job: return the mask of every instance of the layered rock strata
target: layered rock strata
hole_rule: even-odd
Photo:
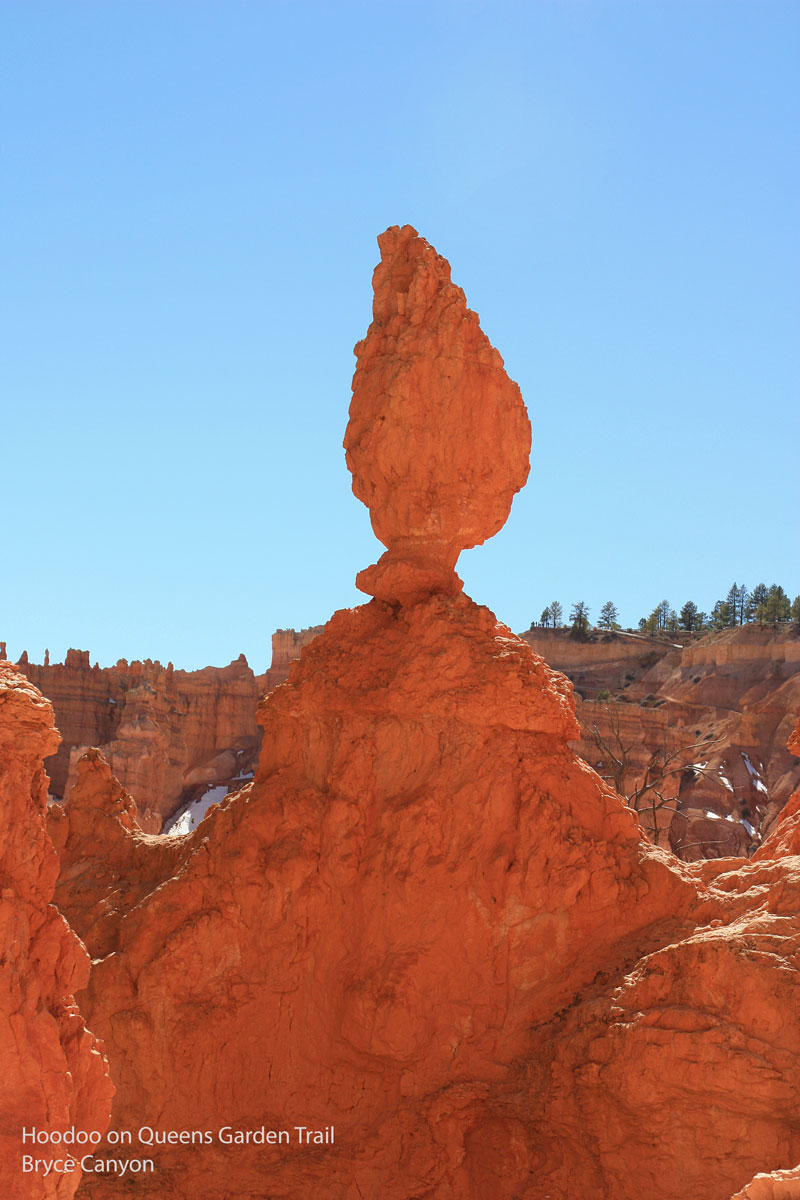
[[[272,635],[271,644],[272,650],[270,667],[263,676],[258,676],[259,695],[286,681],[290,664],[298,659],[304,646],[322,631],[323,626],[313,626],[297,631],[293,629],[278,629]]]
[[[23,661],[18,668],[52,701],[64,742],[46,764],[51,780],[51,792],[58,800],[68,797],[75,780],[76,764],[88,746],[100,747],[118,779],[135,800],[143,827],[157,833],[166,819],[206,787],[235,778],[253,767],[261,735],[254,718],[260,688],[243,655],[227,667],[185,672],[151,661],[129,663],[123,659],[111,668],[91,667],[88,652],[69,650],[65,662],[40,666]]]
[[[668,760],[670,773],[661,792],[672,801],[660,823],[665,843],[684,860],[751,855],[774,828],[777,817],[800,782],[800,762],[786,745],[800,706],[800,640],[793,628],[769,629],[746,627],[705,637],[684,647],[650,647],[645,640],[639,660],[627,658],[623,687],[601,700],[586,683],[586,668],[581,676],[585,695],[576,706],[582,734],[575,748],[603,775],[611,767],[609,749],[627,761],[624,789],[629,795],[658,774],[660,766]],[[561,653],[557,639],[547,660],[557,666]],[[581,653],[574,642],[571,654]],[[600,644],[607,651],[613,643]]]
[[[23,1154],[39,1160],[70,1157],[67,1149],[22,1141],[22,1129],[61,1133],[71,1128],[104,1132],[108,1126],[112,1089],[102,1048],[87,1030],[73,994],[87,984],[90,963],[85,949],[51,901],[58,872],[58,859],[44,827],[48,782],[41,759],[55,751],[58,741],[51,704],[7,662],[0,660],[0,878],[3,882],[0,909],[0,1056],[2,1087],[0,1102],[0,1194],[9,1200],[70,1200],[80,1181],[80,1169],[46,1174],[42,1169],[23,1170]]]

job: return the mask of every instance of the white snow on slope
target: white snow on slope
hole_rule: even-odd
[[[221,802],[228,793],[228,784],[222,784],[211,788],[200,797],[186,805],[175,815],[164,829],[163,833],[173,836],[185,834],[196,828],[210,807]]]
[[[760,772],[752,763],[746,752],[742,751],[742,756],[744,759],[746,767],[756,789],[768,796],[768,790],[761,778]]]

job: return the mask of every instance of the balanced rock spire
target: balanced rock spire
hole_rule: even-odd
[[[357,359],[349,421],[344,442],[355,495],[369,508],[373,531],[388,549],[377,564],[359,573],[356,583],[362,591],[388,601],[412,603],[434,593],[455,594],[463,587],[454,570],[460,551],[482,543],[499,531],[507,519],[514,494],[524,486],[529,472],[531,428],[519,388],[506,374],[502,358],[481,330],[477,314],[468,309],[463,291],[451,282],[449,264],[411,226],[391,227],[378,238],[382,258],[373,275],[373,320],[365,339],[354,347]]]

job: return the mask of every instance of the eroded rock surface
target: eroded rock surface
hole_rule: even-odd
[[[478,316],[467,307],[463,291],[451,282],[449,264],[410,226],[394,227],[378,238],[382,258],[373,275],[373,320],[365,339],[355,346],[357,361],[345,446],[354,492],[369,508],[374,533],[388,549],[378,564],[359,574],[356,585],[366,593],[390,600],[417,600],[434,592],[454,594],[463,586],[453,570],[460,552],[493,536],[507,520],[514,494],[524,485],[529,472],[530,425],[518,386],[505,373],[502,359],[480,328]]]
[[[70,1200],[81,1178],[78,1170],[65,1174],[22,1171],[22,1154],[53,1157],[50,1148],[21,1143],[22,1128],[63,1131],[71,1127],[104,1132],[108,1125],[112,1090],[103,1051],[85,1025],[73,994],[87,983],[90,963],[85,949],[51,902],[59,866],[44,825],[48,783],[41,759],[55,751],[58,741],[51,704],[8,663],[0,660],[0,878],[3,887],[0,908],[0,1067],[3,1073],[0,1094],[0,1194],[12,1200]]]
[[[69,650],[65,662],[40,666],[21,659],[19,669],[52,701],[64,743],[46,763],[54,796],[59,800],[68,798],[76,777],[77,762],[89,747],[100,747],[120,782],[136,802],[141,825],[149,832],[158,832],[166,820],[202,789],[252,770],[261,736],[254,720],[260,686],[243,656],[226,667],[187,672],[149,660],[130,662],[122,659],[111,669],[91,665],[88,652]]]
[[[731,1200],[800,1200],[800,1165],[793,1170],[758,1174],[742,1191],[737,1193]]]
[[[304,629],[296,630],[292,628],[276,630],[272,635],[271,643],[272,651],[270,665],[265,674],[257,677],[259,688],[259,696],[270,690],[279,683],[286,681],[290,664],[298,659],[303,648],[307,644],[322,631],[323,626],[313,626]]]
[[[534,629],[523,635],[534,650],[573,680],[577,695],[577,715],[582,731],[576,750],[603,776],[613,772],[612,753],[626,762],[621,789],[628,796],[657,777],[666,759],[670,772],[658,789],[671,803],[653,817],[644,798],[641,815],[648,832],[686,861],[727,856],[750,857],[770,833],[800,781],[800,746],[786,745],[800,707],[800,637],[794,625],[774,628],[751,625],[688,639],[683,646],[635,635],[594,633],[591,641],[581,641],[559,631]]]
[[[52,804],[47,813],[47,827],[61,863],[54,899],[60,910],[69,914],[70,924],[82,939],[93,959],[102,958],[116,950],[120,917],[138,904],[167,878],[182,855],[183,839],[152,836],[142,831],[135,802],[116,779],[102,753],[96,747],[84,753],[76,764],[76,779],[66,804]]]
[[[775,859],[790,856],[800,856],[800,787],[779,813],[779,814],[769,838],[753,857],[757,860]],[[788,742],[788,748],[795,755],[800,757],[800,719],[797,723]]]

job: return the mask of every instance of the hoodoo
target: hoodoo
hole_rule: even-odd
[[[389,228],[378,240],[382,259],[373,276],[373,320],[365,339],[356,345],[357,366],[345,443],[347,463],[353,477],[353,491],[369,508],[374,533],[388,549],[377,565],[359,573],[356,584],[364,592],[391,601],[412,602],[434,592],[453,595],[463,586],[453,570],[461,550],[476,546],[497,533],[507,519],[514,494],[523,487],[528,477],[531,429],[519,388],[505,373],[502,359],[481,330],[477,314],[468,309],[463,291],[451,282],[449,264],[410,226]]]
[[[216,808],[169,852],[125,821],[125,803],[103,763],[85,766],[80,814],[62,817],[66,906],[104,950],[81,1000],[106,1047],[116,1086],[116,1128],[336,1130],[329,1144],[159,1146],[154,1174],[136,1178],[137,1200],[299,1197],[453,1200],[727,1200],[759,1172],[789,1170],[800,1161],[799,860],[681,864],[646,840],[633,814],[568,744],[577,735],[571,685],[489,612],[465,596],[454,572],[458,553],[498,532],[526,475],[531,432],[521,397],[435,251],[407,225],[382,235],[373,323],[358,355],[346,444],[348,465],[387,553],[358,579],[372,601],[335,614],[259,707],[265,734],[255,780]],[[81,1195],[106,1200],[127,1196],[125,1181],[86,1179]],[[103,852],[126,865],[92,864],[85,822],[103,821]]]

